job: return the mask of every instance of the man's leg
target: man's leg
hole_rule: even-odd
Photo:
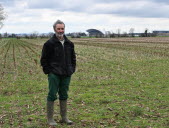
[[[54,113],[54,102],[57,98],[56,93],[57,95],[60,79],[59,81],[59,77],[53,74],[49,74],[48,76],[49,90],[47,98],[47,114],[48,124],[51,125],[56,125],[58,124],[54,121],[53,117]]]
[[[61,122],[69,124],[70,124],[74,123],[72,121],[68,119],[67,114],[67,104],[68,94],[69,86],[71,78],[72,77],[62,77],[61,80],[59,87],[59,94],[60,108],[60,113],[62,118]]]

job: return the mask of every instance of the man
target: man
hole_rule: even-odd
[[[61,122],[69,124],[70,124],[74,123],[68,119],[67,116],[67,102],[68,96],[69,84],[71,79],[71,75],[75,72],[76,64],[76,58],[74,49],[74,45],[64,34],[65,29],[65,25],[62,21],[58,20],[54,23],[53,28],[55,32],[55,33],[44,45],[42,50],[42,54],[40,62],[41,62],[41,66],[43,67],[43,73],[48,74],[48,78],[49,90],[47,98],[47,114],[48,124],[51,125],[57,125],[53,118],[54,110],[54,102],[57,98],[57,93],[59,96],[60,110],[61,118],[62,116]]]

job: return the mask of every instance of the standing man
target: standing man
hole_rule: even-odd
[[[42,54],[40,62],[41,62],[41,66],[43,67],[43,73],[48,74],[48,78],[49,90],[47,98],[47,114],[48,124],[51,125],[57,125],[53,118],[54,110],[54,102],[57,98],[57,93],[59,96],[60,110],[61,118],[62,116],[61,122],[63,123],[70,124],[74,123],[72,121],[68,119],[67,114],[67,103],[69,86],[71,78],[71,75],[75,72],[76,64],[76,58],[74,48],[74,44],[64,35],[65,29],[65,25],[62,21],[58,20],[54,23],[53,28],[55,32],[55,33],[44,45],[42,50]]]

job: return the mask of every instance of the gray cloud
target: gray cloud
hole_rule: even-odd
[[[16,3],[18,1],[27,3],[27,8],[30,9],[52,9],[56,11],[64,11],[79,12],[97,14],[109,14],[122,16],[133,17],[142,17],[165,18],[169,18],[169,14],[166,12],[169,12],[169,1],[167,0],[137,0],[139,1],[133,0],[87,0],[83,1],[75,0],[64,0],[60,1],[52,0],[48,1],[44,0],[1,0],[3,4],[4,3],[8,3],[9,6]]]
[[[14,2],[16,0],[0,0],[0,4],[8,6],[11,6]]]
[[[157,18],[169,18],[169,14],[167,13],[165,13],[169,11],[169,5],[162,3],[156,3],[144,1],[133,1],[129,2],[125,2],[121,3],[122,2],[117,2],[106,4],[97,4],[93,6],[89,12],[94,13],[112,14],[123,16],[134,17]]]
[[[169,4],[169,1],[167,0],[150,0],[158,3],[164,3]]]

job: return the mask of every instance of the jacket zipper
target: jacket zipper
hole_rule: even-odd
[[[67,70],[66,67],[67,69],[66,64],[65,51],[65,46],[64,45],[65,41],[62,46],[63,47],[63,51],[64,61],[64,67],[63,67],[66,74],[67,74]]]

